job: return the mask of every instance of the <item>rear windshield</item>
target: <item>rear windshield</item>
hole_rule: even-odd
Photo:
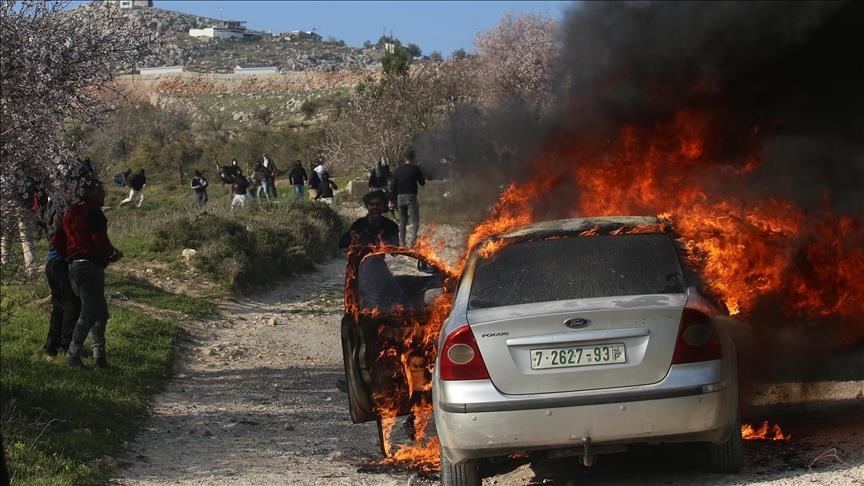
[[[490,258],[478,261],[470,294],[469,309],[475,309],[572,299],[650,294],[684,293],[685,287],[681,268],[671,236],[664,234],[635,234],[614,236],[572,237],[524,242],[505,247]]]

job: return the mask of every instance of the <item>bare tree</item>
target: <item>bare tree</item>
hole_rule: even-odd
[[[469,100],[475,96],[467,61],[418,66],[402,76],[386,76],[379,81],[368,80],[358,89],[358,93],[347,103],[343,115],[327,129],[325,145],[322,149],[329,161],[348,168],[359,168],[371,164],[383,156],[390,160],[400,160],[417,135],[435,126],[460,104]]]
[[[18,227],[26,255],[30,236],[25,219],[32,215],[24,208],[35,188],[50,188],[55,199],[62,203],[74,196],[77,186],[67,180],[69,162],[76,150],[64,142],[63,131],[70,120],[93,122],[100,110],[100,94],[110,87],[110,80],[116,66],[132,66],[148,52],[152,39],[128,14],[106,4],[83,5],[71,12],[65,10],[68,5],[66,1],[0,1],[0,120],[0,157],[2,161],[2,181],[0,195],[4,203],[0,212],[3,228]],[[4,234],[4,260],[8,253],[9,235]]]

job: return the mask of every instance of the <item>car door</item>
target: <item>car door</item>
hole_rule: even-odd
[[[434,354],[429,358],[429,351],[436,341],[426,337],[434,299],[443,294],[451,294],[455,279],[441,266],[405,248],[368,249],[350,253],[346,270],[345,295],[345,311],[341,326],[342,350],[351,419],[355,423],[408,414],[413,404],[429,394],[431,389],[431,370],[434,363]]]

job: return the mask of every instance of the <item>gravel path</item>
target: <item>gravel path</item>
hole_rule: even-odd
[[[265,294],[221,304],[217,317],[187,327],[188,338],[182,344],[175,377],[155,399],[151,417],[119,463],[114,485],[397,485],[438,485],[437,476],[381,466],[375,423],[351,425],[346,396],[336,386],[343,375],[339,328],[342,311],[344,260],[336,259],[305,275],[280,284]],[[767,484],[864,485],[864,382],[849,382],[843,392],[859,398],[841,412],[820,409],[783,425],[794,439],[784,442],[746,442],[746,470],[735,477],[701,473],[687,448],[654,449],[635,454],[600,456],[596,466],[587,470],[574,459],[514,463],[490,471],[483,484],[552,484],[575,485],[608,484],[706,485]],[[406,436],[395,440],[407,443]]]

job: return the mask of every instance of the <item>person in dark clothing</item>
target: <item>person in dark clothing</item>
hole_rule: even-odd
[[[266,183],[266,189],[269,201],[270,198],[275,199],[277,198],[277,193],[275,183],[275,178],[277,174],[277,169],[274,161],[265,153],[263,155],[263,159],[262,163],[267,172],[265,183]]]
[[[132,201],[135,196],[139,197],[136,207],[141,207],[144,198],[143,194],[143,190],[146,185],[147,180],[146,178],[144,169],[142,168],[134,175],[129,179],[130,193],[128,197],[120,202],[120,206]]]
[[[338,189],[338,186],[329,178],[329,173],[325,171],[321,175],[320,184],[314,200],[322,200],[331,206],[334,202],[334,190]]]
[[[197,203],[199,208],[203,208],[208,201],[208,196],[207,192],[208,182],[201,172],[202,171],[196,169],[194,172],[194,176],[191,181],[191,187],[195,194]]]
[[[247,178],[240,171],[235,178],[232,187],[233,198],[230,206],[232,211],[238,208],[245,208],[247,198],[247,194],[250,184]]]
[[[62,226],[66,238],[65,253],[69,262],[69,274],[71,287],[80,300],[81,310],[66,355],[66,363],[71,367],[82,367],[81,353],[87,334],[91,336],[94,362],[97,367],[108,368],[105,345],[105,332],[109,316],[107,302],[104,295],[105,281],[105,268],[109,263],[118,261],[124,254],[113,246],[107,235],[107,220],[101,208],[104,204],[105,191],[101,181],[91,179],[85,183],[85,192],[83,200],[69,207],[62,219]]]
[[[346,252],[354,245],[386,245],[397,246],[399,241],[399,229],[396,223],[382,215],[387,207],[388,198],[385,192],[380,190],[374,190],[363,196],[363,203],[367,210],[367,215],[354,221],[347,232],[342,235],[339,241],[339,247]]]
[[[254,193],[259,202],[262,201],[262,193],[269,203],[271,192],[268,187],[270,183],[270,175],[269,171],[262,162],[258,162],[253,169],[253,185],[257,185],[257,191]]]
[[[292,185],[294,189],[295,197],[300,200],[302,200],[304,195],[304,186],[308,180],[308,175],[300,160],[296,160],[294,165],[289,173],[289,181]]]
[[[385,191],[389,191],[391,172],[389,165],[382,156],[377,164],[370,172],[368,183],[370,190],[374,190],[379,189]]]
[[[45,269],[46,278],[51,292],[51,307],[50,321],[47,339],[43,348],[48,355],[54,356],[61,350],[67,350],[72,339],[72,335],[80,313],[80,300],[73,290],[69,278],[69,266],[66,260],[66,239],[62,224],[62,213],[56,206],[53,200],[49,199],[43,211],[42,218],[48,232],[49,247]]]
[[[391,184],[391,203],[395,203],[399,211],[400,246],[406,246],[407,238],[406,232],[409,212],[411,216],[413,237],[411,244],[415,244],[417,239],[420,221],[419,205],[417,197],[418,193],[418,186],[425,186],[425,178],[422,171],[415,163],[415,154],[413,150],[409,150],[406,155],[404,163],[395,171]]]
[[[398,239],[398,226],[391,220],[382,216],[387,205],[387,196],[384,191],[376,190],[368,193],[362,198],[367,211],[367,215],[354,221],[348,231],[340,237],[339,247],[348,255],[353,248],[360,246],[396,246]],[[400,300],[402,292],[396,279],[390,270],[382,254],[365,256],[358,266],[358,283],[360,294],[360,306],[365,309],[389,309]]]

